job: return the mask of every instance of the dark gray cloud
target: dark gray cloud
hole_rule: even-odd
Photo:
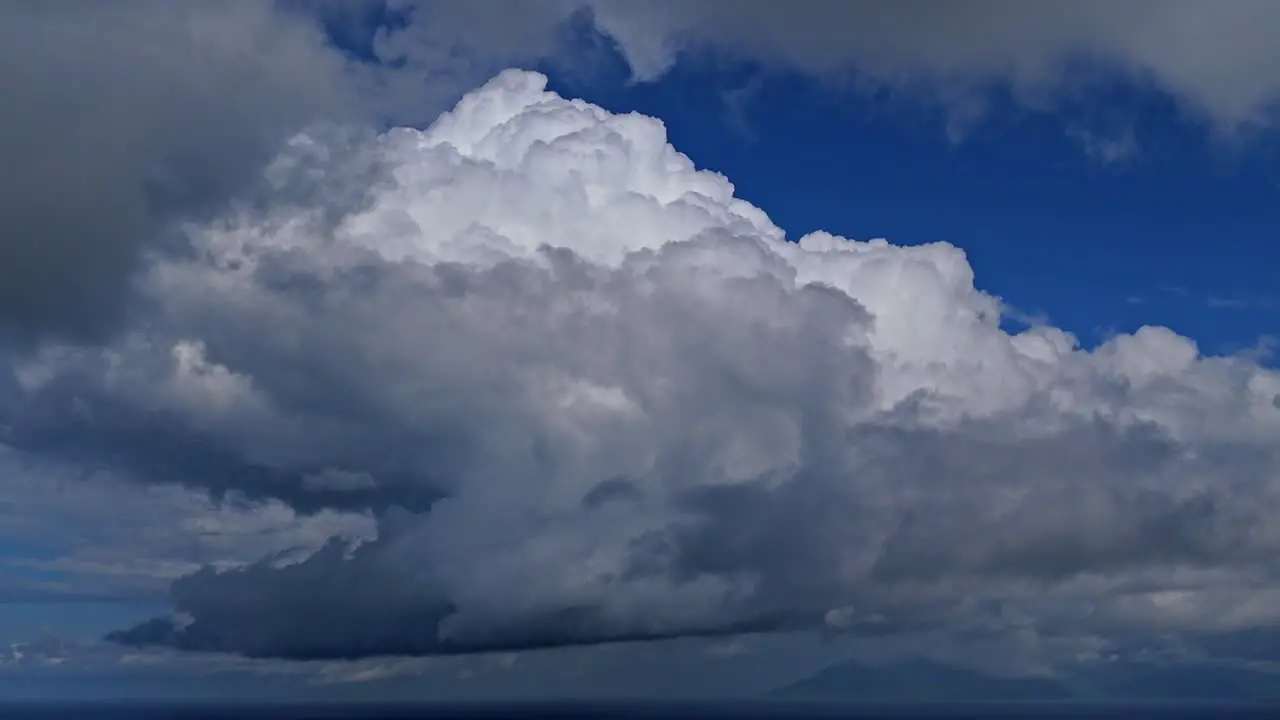
[[[1069,581],[1084,576],[1123,578],[1133,572],[1199,567],[1220,571],[1263,567],[1274,557],[1274,548],[1252,545],[1247,537],[1266,524],[1266,513],[1248,509],[1248,498],[1224,499],[1234,517],[1226,518],[1204,496],[1179,503],[1154,490],[1126,492],[1124,468],[1155,473],[1172,460],[1167,444],[1108,426],[1086,426],[1030,447],[982,439],[982,433],[904,433],[893,439],[895,455],[950,453],[954,464],[921,462],[918,477],[899,469],[895,481],[945,491],[937,476],[946,467],[949,482],[970,486],[959,496],[887,511],[876,508],[877,496],[841,485],[837,469],[816,468],[772,486],[752,483],[690,490],[674,500],[676,519],[634,538],[618,574],[605,580],[622,595],[529,611],[513,600],[478,608],[454,603],[448,579],[433,577],[430,564],[412,559],[425,551],[431,514],[390,513],[377,540],[350,550],[338,542],[300,564],[281,569],[267,562],[233,572],[204,571],[176,582],[171,592],[175,611],[195,621],[185,625],[162,617],[110,636],[119,643],[297,659],[409,654],[440,655],[661,638],[824,627],[868,637],[926,632],[1003,635],[1031,625],[1051,634],[1132,631],[1136,619],[1122,609],[1097,611],[1108,593],[1071,597]],[[683,619],[662,619],[683,588],[750,577],[738,592],[724,594],[713,608]],[[1055,456],[1069,453],[1097,465],[1094,484],[1083,486],[1075,473],[1056,481],[1035,476]],[[669,589],[663,605],[620,614],[615,603],[655,582]],[[1005,517],[993,512],[997,494],[1020,482],[1036,485],[1034,491]],[[1040,607],[1064,587],[1069,616],[1065,623]],[[643,512],[643,497],[617,494],[618,512]],[[1212,618],[1180,618],[1181,630],[1212,627]],[[874,432],[848,441],[858,449],[886,442]],[[991,461],[1028,464],[990,475]],[[1009,587],[1029,583],[1034,590],[1030,599]],[[861,554],[870,561],[851,573],[848,566]],[[1091,441],[1107,448],[1096,455],[1086,451]],[[1138,457],[1117,463],[1110,452]],[[1147,591],[1168,587],[1157,578]],[[1021,624],[1008,613],[1026,613]]]
[[[0,152],[6,159],[0,206],[5,241],[0,246],[0,322],[23,335],[48,330],[81,336],[98,332],[120,310],[142,249],[155,242],[168,221],[208,214],[246,185],[283,138],[317,117],[341,117],[353,104],[342,57],[329,47],[318,26],[304,17],[277,12],[272,3],[78,1],[55,3],[19,0],[0,8],[0,89],[9,108],[0,127]]]
[[[111,642],[138,647],[170,647],[191,651],[232,653],[249,657],[303,660],[396,656],[451,655],[649,640],[674,637],[727,635],[779,628],[772,618],[681,626],[651,627],[643,618],[610,619],[606,609],[588,605],[560,607],[522,617],[516,622],[496,621],[456,635],[448,632],[450,617],[459,611],[425,576],[407,577],[400,570],[407,559],[394,532],[350,551],[343,543],[333,542],[300,563],[276,568],[265,562],[220,573],[210,568],[177,580],[170,591],[177,618],[157,618],[107,636]]]

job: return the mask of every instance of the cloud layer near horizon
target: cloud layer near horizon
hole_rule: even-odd
[[[122,642],[292,658],[451,653],[664,636],[815,627],[870,633],[982,626],[991,631],[1070,634],[1234,630],[1275,624],[1276,528],[1280,376],[1245,358],[1201,357],[1192,341],[1152,326],[1084,351],[1066,331],[1044,325],[1007,333],[999,300],[978,290],[963,251],[946,244],[906,247],[813,234],[791,244],[762,211],[734,197],[732,185],[669,147],[659,120],[607,111],[547,92],[543,75],[506,71],[423,131],[402,128],[379,134],[322,126],[293,137],[266,168],[263,191],[219,218],[184,225],[189,254],[153,256],[135,281],[141,305],[111,343],[49,343],[14,360],[14,386],[5,392],[5,442],[31,453],[104,464],[144,482],[174,483],[284,501],[300,509],[377,513],[377,539],[336,543],[300,562],[203,571],[176,581],[172,594],[179,621],[161,619],[117,635]]]

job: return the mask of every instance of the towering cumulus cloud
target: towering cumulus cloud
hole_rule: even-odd
[[[193,252],[154,258],[138,281],[146,312],[110,346],[50,346],[17,368],[19,403],[10,410],[9,442],[26,450],[109,463],[146,481],[183,483],[283,500],[304,511],[374,509],[377,537],[337,539],[308,559],[198,572],[173,584],[174,615],[114,635],[120,642],[298,658],[447,653],[691,634],[816,627],[863,633],[963,624],[977,617],[1048,633],[1195,632],[1268,626],[1280,620],[1276,588],[1280,376],[1246,359],[1201,356],[1192,341],[1152,326],[1087,351],[1053,326],[1006,333],[999,300],[978,290],[963,252],[947,244],[901,247],[816,233],[790,243],[762,211],[735,197],[732,185],[671,148],[657,119],[609,112],[547,92],[541,74],[506,71],[426,129],[363,135],[321,127],[294,138],[267,170],[267,190],[215,222],[186,227]]]

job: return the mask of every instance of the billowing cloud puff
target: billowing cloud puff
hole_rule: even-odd
[[[374,510],[379,537],[361,544],[336,541],[303,562],[204,570],[175,582],[172,597],[183,622],[156,620],[115,636],[125,642],[298,658],[450,653],[676,635],[813,627],[880,633],[965,622],[1073,633],[1229,630],[1275,624],[1275,566],[1280,375],[1243,358],[1202,356],[1190,340],[1153,326],[1087,350],[1057,327],[1003,330],[1001,301],[978,290],[963,251],[944,243],[907,248],[816,233],[792,242],[722,176],[700,170],[667,143],[662,123],[549,94],[541,74],[506,71],[423,131],[398,128],[377,136],[321,127],[293,139],[267,169],[265,190],[218,220],[186,227],[191,253],[154,257],[138,282],[145,312],[110,345],[48,345],[16,364],[7,442],[26,450],[106,463],[135,477],[284,500],[299,509]]]

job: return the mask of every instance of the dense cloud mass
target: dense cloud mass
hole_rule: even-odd
[[[173,584],[174,614],[115,635],[120,642],[293,658],[452,653],[678,635],[815,627],[874,634],[961,624],[1080,633],[1233,631],[1276,624],[1276,527],[1280,375],[1244,358],[1202,356],[1190,340],[1153,326],[1084,351],[1069,333],[1039,324],[1014,334],[1002,329],[1001,301],[978,290],[963,251],[944,243],[907,248],[816,233],[790,243],[762,211],[733,196],[733,185],[670,148],[659,120],[609,112],[547,92],[543,75],[506,71],[423,131],[400,128],[379,135],[320,126],[292,138],[265,170],[263,191],[217,219],[183,226],[190,253],[152,257],[136,280],[141,308],[110,344],[48,344],[15,362],[5,441],[26,451],[101,463],[141,479],[282,500],[302,509],[377,513],[377,538],[339,538],[306,560],[197,572]]]

